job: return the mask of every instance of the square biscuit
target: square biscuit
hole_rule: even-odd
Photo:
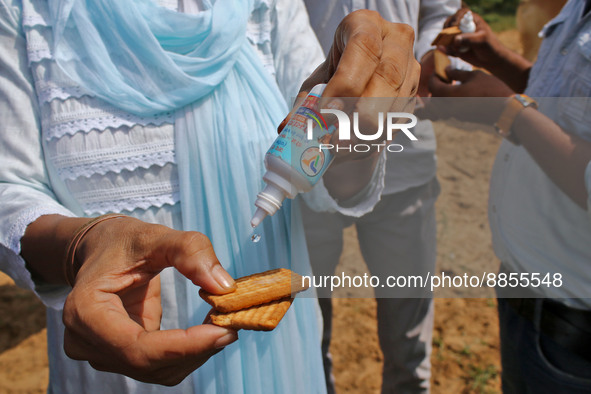
[[[450,82],[449,78],[446,72],[446,68],[451,65],[451,61],[447,55],[438,49],[434,50],[434,58],[435,74],[441,78],[444,82]]]
[[[436,46],[440,45],[444,46],[448,46],[453,43],[454,37],[462,33],[458,26],[452,26],[442,30],[438,35],[433,41],[431,45]]]
[[[269,302],[291,296],[306,289],[303,285],[302,280],[302,276],[287,269],[281,268],[243,277],[236,280],[236,290],[230,293],[219,295],[215,295],[207,292],[201,289],[199,293],[204,300],[214,307],[217,312],[227,313],[237,311],[257,305],[265,304]]]
[[[292,297],[287,297],[282,299],[273,301],[269,303],[255,306],[234,312],[222,313],[215,311],[210,315],[212,323],[215,325],[236,330],[243,329],[247,330],[270,331],[276,327],[289,308],[293,301]]]

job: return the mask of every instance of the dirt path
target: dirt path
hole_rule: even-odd
[[[0,272],[0,393],[41,393],[46,392],[48,377],[48,363],[46,351],[47,344],[46,340],[45,319],[44,307],[31,292],[16,287],[10,279]]]

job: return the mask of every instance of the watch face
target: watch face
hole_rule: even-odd
[[[537,108],[537,102],[533,99],[526,95],[521,94],[517,94],[516,96],[515,94],[515,99],[521,103],[524,107],[528,107],[531,106],[535,108]]]

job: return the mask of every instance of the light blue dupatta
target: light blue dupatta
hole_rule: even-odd
[[[175,110],[206,96],[222,83],[239,58],[239,54],[246,44],[245,32],[247,21],[253,6],[253,0],[225,0],[215,2],[211,8],[196,15],[179,13],[159,6],[152,0],[48,0],[53,25],[54,45],[54,56],[59,66],[73,79],[100,98],[120,108],[137,115],[146,115]],[[268,91],[263,100],[274,100],[275,91]]]
[[[305,242],[299,222],[292,220],[291,204],[287,203],[281,211],[257,228],[263,240],[255,245],[250,240],[251,230],[249,225],[255,196],[262,189],[263,157],[274,138],[276,126],[288,111],[286,102],[246,38],[246,24],[254,6],[253,0],[218,0],[196,16],[166,10],[150,0],[48,0],[54,33],[54,57],[65,73],[93,94],[117,107],[138,115],[149,116],[166,111],[176,111],[175,142],[180,185],[183,229],[201,231],[210,238],[222,264],[235,277],[278,267],[288,267],[304,274],[310,274]],[[270,333],[241,332],[239,341],[214,357],[191,376],[196,393],[321,393],[325,391],[315,299],[297,299],[277,330]],[[196,286],[187,281],[187,309],[190,325],[200,324],[210,307],[199,298]]]

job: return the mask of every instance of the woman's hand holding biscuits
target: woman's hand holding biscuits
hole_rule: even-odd
[[[237,339],[237,331],[206,324],[185,329],[160,330],[161,310],[159,273],[166,267],[173,267],[202,288],[214,294],[222,294],[234,290],[234,281],[221,266],[207,237],[200,233],[176,231],[164,226],[149,224],[130,217],[123,217],[98,223],[86,233],[76,248],[73,261],[80,269],[75,276],[75,284],[65,303],[63,318],[66,327],[64,341],[66,354],[73,359],[88,361],[97,370],[120,373],[141,381],[169,385],[177,384],[214,354]],[[60,269],[68,243],[77,228],[89,219],[66,218],[56,215],[48,215],[40,218],[29,226],[22,242],[22,253],[32,272],[45,282],[65,283],[65,276]],[[48,231],[53,234],[52,240],[42,236]],[[48,269],[52,261],[54,268]]]

